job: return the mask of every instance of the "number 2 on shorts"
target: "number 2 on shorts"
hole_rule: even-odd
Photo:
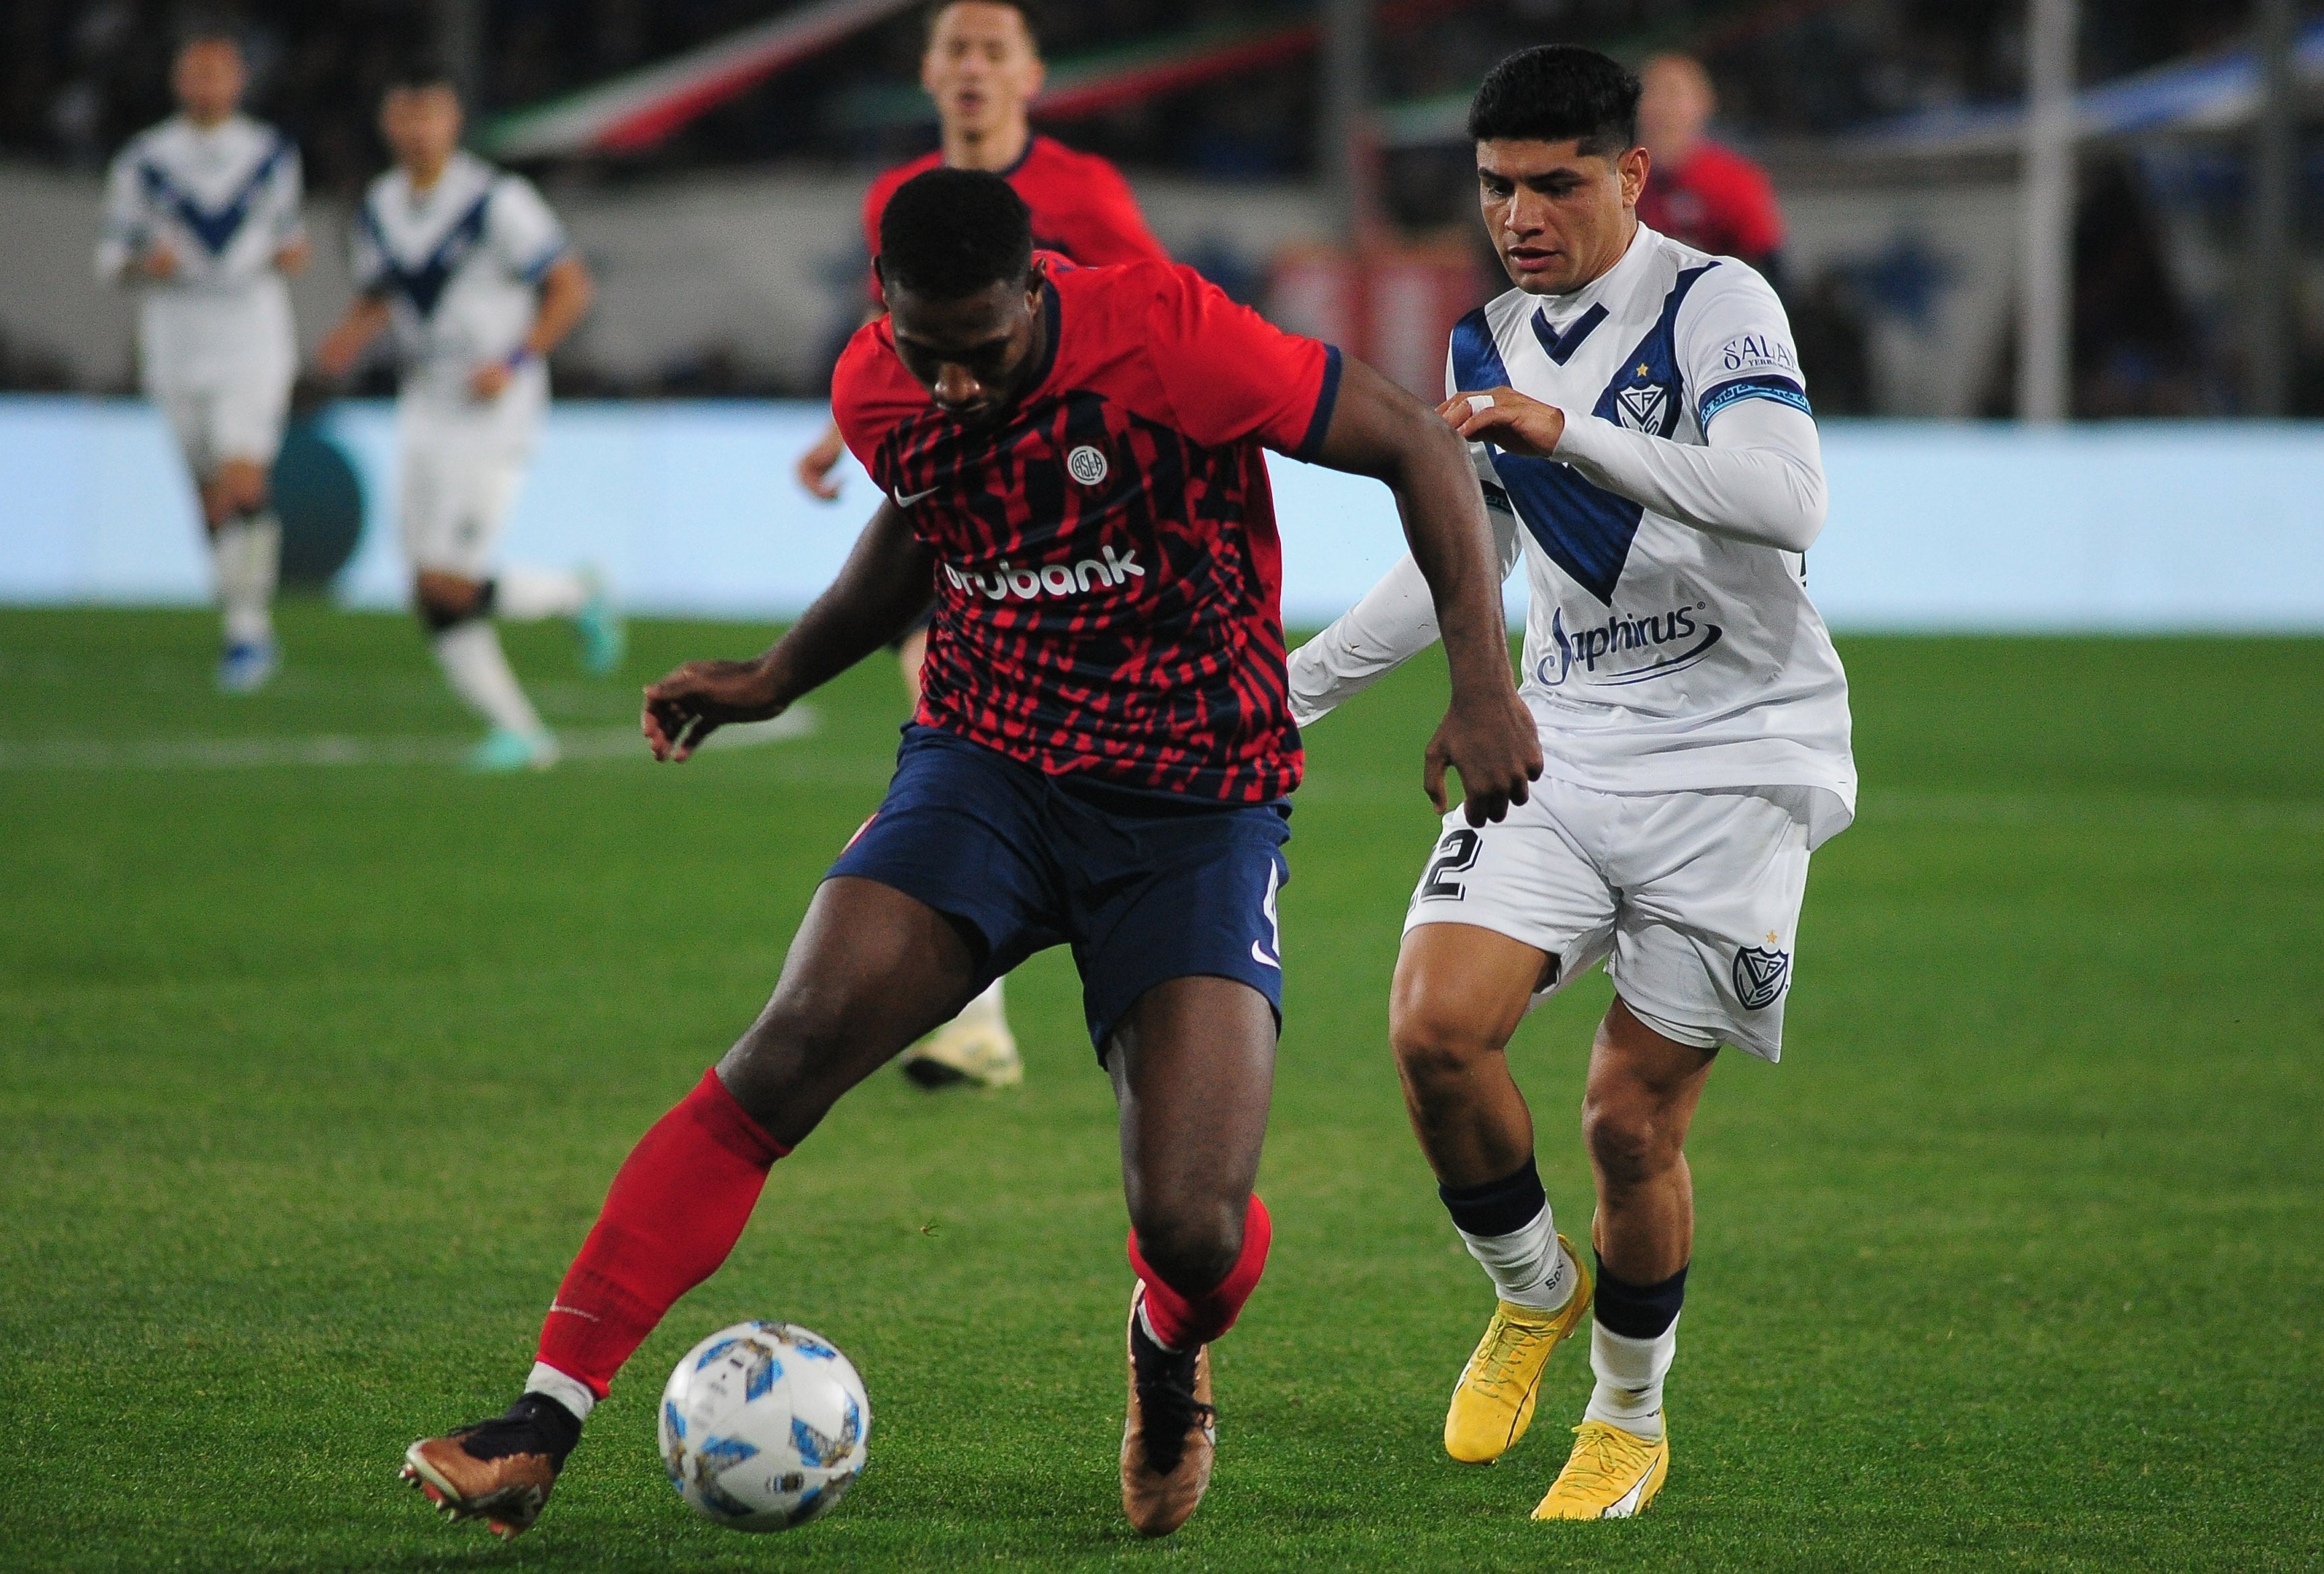
[[[1481,848],[1481,836],[1476,830],[1462,826],[1447,833],[1438,845],[1438,853],[1428,868],[1418,893],[1420,899],[1462,899],[1465,894],[1465,885],[1446,877],[1467,870],[1475,864]]]

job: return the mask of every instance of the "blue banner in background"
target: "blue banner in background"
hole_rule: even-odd
[[[2034,430],[1997,424],[1831,423],[1823,428],[1832,517],[1808,560],[1812,594],[1835,628],[1949,631],[2324,630],[2324,426],[2163,422]],[[555,409],[504,539],[508,560],[598,566],[630,608],[644,612],[766,619],[793,616],[832,580],[875,499],[870,480],[849,459],[839,503],[816,503],[793,480],[796,456],[819,435],[827,412],[810,403],[568,403]],[[194,603],[208,599],[193,493],[158,415],[135,400],[0,397],[0,602]],[[1284,543],[1286,620],[1296,627],[1319,627],[1359,597],[1404,549],[1391,498],[1379,484],[1271,456]],[[397,541],[393,410],[384,403],[344,403],[322,419],[362,480],[364,529],[336,592],[352,607],[401,608],[407,581]],[[1508,586],[1513,617],[1523,617],[1523,577]]]

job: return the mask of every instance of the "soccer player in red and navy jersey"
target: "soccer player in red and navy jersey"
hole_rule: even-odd
[[[920,81],[938,111],[939,148],[881,175],[866,192],[862,213],[866,251],[876,262],[868,286],[874,314],[885,308],[876,267],[881,216],[890,197],[904,181],[934,167],[988,170],[1004,176],[1032,211],[1036,245],[1088,267],[1166,257],[1144,220],[1128,182],[1110,161],[1032,133],[1028,110],[1046,80],[1038,32],[1028,6],[1014,0],[938,0],[928,8]],[[802,486],[828,502],[838,495],[829,478],[844,446],[836,421],[802,457],[797,469]]]
[[[1770,177],[1756,161],[1703,135],[1717,104],[1714,87],[1703,65],[1690,55],[1666,52],[1649,60],[1640,74],[1639,134],[1652,160],[1647,182],[1637,206],[1639,222],[1709,254],[1738,257],[1775,283],[1784,232]]]
[[[1262,1273],[1271,1226],[1254,1192],[1278,1035],[1281,965],[1277,906],[1301,745],[1289,716],[1277,596],[1280,559],[1262,448],[1295,454],[1388,483],[1443,625],[1453,699],[1425,758],[1432,796],[1456,769],[1478,824],[1524,801],[1543,761],[1512,680],[1481,497],[1463,446],[1427,409],[1360,362],[1273,328],[1186,270],[1158,262],[1082,270],[1034,253],[1028,211],[1005,181],[987,172],[938,169],[904,184],[883,214],[881,266],[891,315],[859,332],[840,364],[835,400],[846,437],[887,494],[835,584],[773,649],[752,661],[694,661],[648,689],[643,727],[658,758],[683,760],[718,724],[771,716],[880,647],[936,601],[927,683],[885,802],[825,875],[758,1021],[631,1154],[549,1311],[527,1392],[504,1417],[412,1446],[406,1473],[447,1510],[513,1533],[532,1523],[591,1406],[671,1302],[724,1260],[775,1162],[807,1136],[837,1099],[1006,969],[1039,949],[1068,943],[1082,974],[1090,1036],[1117,1093],[1135,1284],[1126,1333],[1130,1385],[1120,1474],[1124,1511],[1141,1533],[1167,1534],[1191,1515],[1208,1481],[1216,1438],[1206,1346],[1231,1327]]]
[[[938,110],[940,148],[881,176],[865,194],[862,215],[867,254],[878,258],[881,217],[892,193],[910,177],[940,167],[992,170],[1007,179],[1031,210],[1036,246],[1087,267],[1164,258],[1163,248],[1148,231],[1126,179],[1103,158],[1076,152],[1031,131],[1028,110],[1045,81],[1037,32],[1027,8],[1010,0],[939,0],[928,8],[920,82]],[[905,1073],[922,1086],[936,1088],[956,1081],[1006,1087],[1022,1079],[1022,1063],[1006,1019],[1001,980],[899,1062]],[[802,486],[827,502],[838,495],[829,475],[842,455],[843,438],[835,419],[797,466]],[[927,632],[925,625],[906,631],[896,647],[911,704],[918,704]],[[876,266],[869,278],[872,321],[885,307]]]

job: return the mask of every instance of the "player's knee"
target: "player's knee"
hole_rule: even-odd
[[[1233,1268],[1241,1252],[1248,1199],[1238,1201],[1206,1194],[1199,1197],[1141,1199],[1131,1213],[1140,1255],[1167,1284],[1186,1295],[1199,1294],[1220,1284]]]
[[[719,1072],[730,1091],[749,1113],[768,1126],[796,1115],[802,1106],[825,1107],[851,1080],[840,1072],[857,1057],[862,1035],[847,1017],[811,991],[780,991],[720,1062]]]
[[[1670,1125],[1663,1120],[1650,1100],[1593,1088],[1585,1098],[1582,1122],[1585,1142],[1596,1169],[1610,1183],[1628,1185],[1646,1183],[1674,1163],[1679,1155]]]
[[[1391,1045],[1404,1079],[1418,1092],[1466,1083],[1480,1061],[1502,1052],[1503,1041],[1492,1024],[1485,1023],[1441,993],[1401,992],[1391,1012]]]
[[[809,989],[779,989],[770,1005],[735,1046],[736,1054],[758,1070],[788,1065],[808,1071],[847,1054],[860,1036],[850,1013],[832,991]]]
[[[228,513],[248,513],[257,511],[266,504],[268,493],[266,473],[255,465],[237,464],[222,468],[216,483],[220,496],[220,504]]]
[[[414,613],[430,635],[443,633],[453,627],[490,614],[490,586],[446,575],[422,573],[414,585]]]

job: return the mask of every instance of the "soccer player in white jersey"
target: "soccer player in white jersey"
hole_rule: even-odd
[[[285,276],[304,267],[309,253],[300,216],[301,179],[298,150],[274,129],[237,112],[246,77],[239,48],[231,37],[206,33],[189,40],[175,60],[171,82],[181,113],[132,139],[112,165],[96,266],[101,281],[140,288],[139,354],[142,384],[169,419],[198,488],[225,627],[217,684],[231,694],[262,687],[280,663],[270,612],[279,562],[280,529],[269,507],[269,474],[280,446],[298,353]]]
[[[1483,82],[1471,111],[1484,220],[1515,288],[1462,320],[1452,342],[1443,417],[1470,439],[1508,567],[1521,549],[1531,592],[1522,692],[1539,730],[1545,770],[1529,802],[1481,827],[1450,815],[1409,907],[1391,999],[1391,1034],[1412,1121],[1457,1229],[1496,1286],[1499,1305],[1455,1388],[1444,1435],[1455,1459],[1487,1463],[1517,1441],[1531,1421],[1545,1360],[1596,1301],[1591,1354],[1596,1383],[1570,1456],[1536,1518],[1625,1517],[1651,1502],[1669,1469],[1662,1398],[1692,1245],[1692,1195],[1682,1144],[1720,1045],[1775,1061],[1810,851],[1852,818],[1855,790],[1845,676],[1804,584],[1803,557],[1826,512],[1819,444],[1783,308],[1767,284],[1741,262],[1696,253],[1638,224],[1635,210],[1649,162],[1636,136],[1637,80],[1609,58],[1572,47],[1543,47],[1505,59]],[[1532,1119],[1503,1052],[1525,1013],[1604,958],[1616,992],[1591,1053],[1582,1128],[1595,1179],[1594,1272],[1557,1232],[1535,1163]],[[1427,595],[1408,559],[1291,662],[1294,717],[1305,725],[1437,636]]]
[[[403,364],[399,411],[402,537],[414,573],[415,606],[452,688],[492,726],[468,763],[481,772],[549,768],[558,749],[507,664],[493,620],[572,619],[587,671],[609,673],[622,659],[622,628],[592,575],[494,564],[495,549],[547,410],[546,357],[586,313],[594,286],[554,215],[531,184],[458,150],[462,115],[456,89],[438,70],[409,70],[385,92],[380,125],[397,163],[370,186],[356,222],[353,270],[359,295],[318,352],[325,373],[343,377],[380,332],[392,327]]]

